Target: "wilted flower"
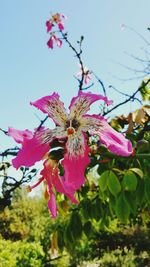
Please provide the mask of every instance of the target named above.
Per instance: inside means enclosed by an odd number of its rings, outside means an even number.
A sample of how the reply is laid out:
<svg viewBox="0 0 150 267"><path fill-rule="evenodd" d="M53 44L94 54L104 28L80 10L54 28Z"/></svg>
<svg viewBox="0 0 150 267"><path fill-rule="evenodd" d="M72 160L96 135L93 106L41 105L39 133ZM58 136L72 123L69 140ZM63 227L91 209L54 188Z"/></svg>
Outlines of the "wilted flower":
<svg viewBox="0 0 150 267"><path fill-rule="evenodd" d="M86 67L83 68L83 71L81 67L80 66L80 70L77 74L77 76L82 76L83 74L84 78L84 83L86 84L90 83L89 82L92 78L91 74L93 73Z"/></svg>
<svg viewBox="0 0 150 267"><path fill-rule="evenodd" d="M50 38L47 43L47 44L49 48L53 49L54 43L59 47L63 46L62 45L62 41L59 37L58 39L55 34L52 34Z"/></svg>
<svg viewBox="0 0 150 267"><path fill-rule="evenodd" d="M59 30L64 30L64 26L63 19L66 19L66 16L62 15L64 14L57 13L53 15L52 15L50 19L51 20L46 21L47 32L50 32L55 25L57 26Z"/></svg>
<svg viewBox="0 0 150 267"><path fill-rule="evenodd" d="M57 93L53 93L52 95L43 97L35 102L31 102L31 104L41 110L42 112L47 113L54 122L56 126L53 130L41 128L40 131L36 129L34 133L27 130L23 131L20 131L10 128L8 134L14 138L17 142L22 144L22 147L17 156L12 162L14 167L18 169L21 165L28 167L32 166L36 162L46 157L44 164L44 168L41 172L41 182L43 178L47 181L50 198L48 205L53 217L56 217L57 212L54 189L70 198L73 203L78 203L74 196L75 191L79 189L84 184L85 180L84 174L86 167L90 162L89 155L88 137L91 136L96 135L99 139L107 148L111 152L121 156L129 156L132 152L132 146L130 141L125 138L123 134L115 131L102 116L96 115L88 115L87 112L90 108L91 104L98 100L103 100L108 106L111 102L105 97L100 95L79 91L78 95L72 98L68 113L65 108L63 102L61 102ZM64 144L64 152L61 160L51 160L48 154L47 155L54 140L58 140ZM60 173L59 164L64 168L64 174Z"/></svg>

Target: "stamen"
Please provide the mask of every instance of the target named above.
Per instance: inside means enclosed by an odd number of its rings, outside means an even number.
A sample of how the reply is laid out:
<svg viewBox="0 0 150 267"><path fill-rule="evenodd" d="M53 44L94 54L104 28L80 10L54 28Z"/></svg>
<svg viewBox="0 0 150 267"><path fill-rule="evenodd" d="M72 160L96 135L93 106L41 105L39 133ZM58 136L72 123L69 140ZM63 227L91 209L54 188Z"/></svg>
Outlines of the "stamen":
<svg viewBox="0 0 150 267"><path fill-rule="evenodd" d="M44 177L41 177L38 181L38 182L31 186L30 185L26 187L27 191L29 192L33 191L31 190L35 188L44 180Z"/></svg>

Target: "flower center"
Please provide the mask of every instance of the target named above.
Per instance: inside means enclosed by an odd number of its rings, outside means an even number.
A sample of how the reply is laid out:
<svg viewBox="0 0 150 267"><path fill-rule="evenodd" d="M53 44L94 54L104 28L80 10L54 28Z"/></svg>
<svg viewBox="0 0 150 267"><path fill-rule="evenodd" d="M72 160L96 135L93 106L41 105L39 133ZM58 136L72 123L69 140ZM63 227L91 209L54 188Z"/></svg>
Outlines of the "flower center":
<svg viewBox="0 0 150 267"><path fill-rule="evenodd" d="M67 135L73 135L75 133L75 129L73 127L69 127L68 129L67 127Z"/></svg>
<svg viewBox="0 0 150 267"><path fill-rule="evenodd" d="M67 135L73 135L75 132L76 134L76 132L78 129L80 125L80 123L75 119L71 119L67 121L66 122L66 127Z"/></svg>

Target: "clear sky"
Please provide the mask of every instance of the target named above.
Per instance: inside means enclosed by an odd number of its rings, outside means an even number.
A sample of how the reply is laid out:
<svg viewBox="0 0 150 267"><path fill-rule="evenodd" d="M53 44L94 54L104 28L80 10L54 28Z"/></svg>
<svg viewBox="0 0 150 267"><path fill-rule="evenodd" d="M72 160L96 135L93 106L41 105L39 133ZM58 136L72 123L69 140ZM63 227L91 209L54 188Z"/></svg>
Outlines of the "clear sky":
<svg viewBox="0 0 150 267"><path fill-rule="evenodd" d="M67 107L72 96L76 95L77 91L77 81L72 76L78 72L78 62L74 57L72 52L65 44L61 49L57 48L52 51L48 49L46 43L48 39L48 34L46 33L45 22L49 17L50 12L54 13L59 12L63 13L69 18L65 23L66 30L68 31L70 40L75 44L81 35L84 35L84 61L86 66L96 72L98 76L102 79L106 87L111 84L124 92L131 92L135 90L139 84L139 80L124 82L119 81L115 76L122 78L129 78L134 75L116 63L118 62L134 68L141 68L141 66L124 52L130 53L140 57L145 57L143 49L146 45L143 40L129 29L121 30L121 24L125 24L133 28L148 39L150 33L146 30L150 23L149 16L150 4L150 0L127 0L125 1L117 0L43 0L0 0L0 115L0 127L5 129L9 126L19 129L32 129L38 125L39 121L37 115L42 119L42 114L29 105L29 102L37 99L42 96L50 94L54 91L58 91ZM0 133L0 148L6 148L15 144L9 139ZM102 93L100 86L96 83L92 90L95 93ZM116 101L119 100L119 96L109 91L108 96ZM130 109L134 109L134 105L130 105ZM122 113L126 110L122 108Z"/></svg>

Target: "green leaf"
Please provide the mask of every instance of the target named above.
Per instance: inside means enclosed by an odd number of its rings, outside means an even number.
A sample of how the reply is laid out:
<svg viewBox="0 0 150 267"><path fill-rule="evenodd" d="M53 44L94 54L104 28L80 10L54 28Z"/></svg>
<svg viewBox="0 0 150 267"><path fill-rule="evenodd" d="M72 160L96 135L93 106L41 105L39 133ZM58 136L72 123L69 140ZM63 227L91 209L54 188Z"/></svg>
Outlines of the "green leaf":
<svg viewBox="0 0 150 267"><path fill-rule="evenodd" d="M129 170L135 173L139 176L141 177L139 178L143 178L143 171L141 169L137 168L130 168Z"/></svg>
<svg viewBox="0 0 150 267"><path fill-rule="evenodd" d="M73 245L75 241L73 236L73 232L70 226L71 225L67 225L65 228L64 233L64 240L65 244L68 249L71 248L72 248Z"/></svg>
<svg viewBox="0 0 150 267"><path fill-rule="evenodd" d="M107 181L109 174L110 171L106 171L102 173L99 179L99 187L102 192L106 190L107 186Z"/></svg>
<svg viewBox="0 0 150 267"><path fill-rule="evenodd" d="M114 172L110 171L109 170L107 181L107 185L109 189L109 190L112 194L113 195L116 197L117 195L121 190L121 186L119 181L118 178Z"/></svg>
<svg viewBox="0 0 150 267"><path fill-rule="evenodd" d="M140 87L140 91L142 98L143 101L150 100L150 93L149 82L147 85L147 81L142 81L142 83Z"/></svg>
<svg viewBox="0 0 150 267"><path fill-rule="evenodd" d="M80 238L82 234L82 223L81 218L78 212L73 212L71 216L69 226L72 230L72 234L74 239L76 240Z"/></svg>
<svg viewBox="0 0 150 267"><path fill-rule="evenodd" d="M123 193L121 194L120 195L116 201L116 214L118 218L122 223L126 223L129 217L130 213L130 207Z"/></svg>
<svg viewBox="0 0 150 267"><path fill-rule="evenodd" d="M64 241L64 229L63 228L59 226L57 230L57 237L58 245L59 249L63 250L65 244Z"/></svg>
<svg viewBox="0 0 150 267"><path fill-rule="evenodd" d="M136 214L137 208L137 204L136 200L135 196L136 198L135 193L134 195L132 191L132 193L130 192L125 192L125 197L130 207L131 214L132 212L135 216Z"/></svg>
<svg viewBox="0 0 150 267"><path fill-rule="evenodd" d="M141 205L143 203L144 199L144 186L145 182L144 184L145 181L143 180L139 180L138 186L136 192L136 202Z"/></svg>
<svg viewBox="0 0 150 267"><path fill-rule="evenodd" d="M99 198L96 198L94 202L92 200L91 213L91 218L93 218L98 221L99 220L100 220L102 216L101 205L102 204Z"/></svg>
<svg viewBox="0 0 150 267"><path fill-rule="evenodd" d="M87 237L89 237L92 231L92 225L90 221L88 221L84 224L83 229L83 230Z"/></svg>
<svg viewBox="0 0 150 267"><path fill-rule="evenodd" d="M149 203L150 201L150 179L146 178L148 179L145 179L145 186L144 191L145 189L145 195Z"/></svg>
<svg viewBox="0 0 150 267"><path fill-rule="evenodd" d="M80 203L81 207L81 210L82 214L85 219L88 219L92 217L91 214L92 216L92 204L90 199L86 198L87 199L82 199L84 200Z"/></svg>
<svg viewBox="0 0 150 267"><path fill-rule="evenodd" d="M125 190L130 191L135 191L137 186L137 179L136 175L132 172L131 171L127 171L124 176L123 179L123 186Z"/></svg>

